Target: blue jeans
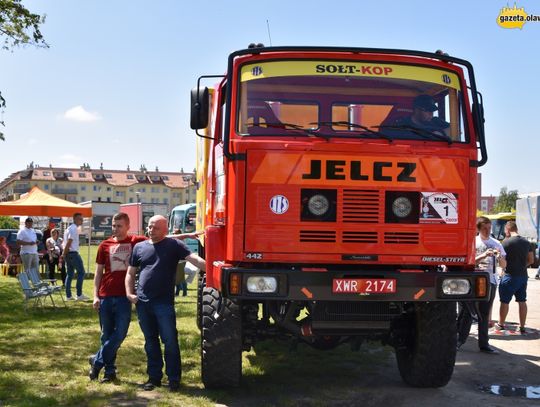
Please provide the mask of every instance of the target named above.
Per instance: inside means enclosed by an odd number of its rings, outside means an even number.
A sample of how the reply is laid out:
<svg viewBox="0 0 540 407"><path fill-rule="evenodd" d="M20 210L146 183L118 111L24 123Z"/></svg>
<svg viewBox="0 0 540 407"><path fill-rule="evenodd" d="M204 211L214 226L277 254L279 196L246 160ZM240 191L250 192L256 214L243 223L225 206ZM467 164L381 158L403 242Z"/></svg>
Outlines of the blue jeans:
<svg viewBox="0 0 540 407"><path fill-rule="evenodd" d="M478 345L480 349L489 346L489 315L496 293L497 288L496 284L491 284L491 288L489 300L475 303L471 303L471 306L475 307L478 314ZM466 307L461 306L457 321L458 329L458 340L461 344L465 343L469 335L473 319L473 318L469 311Z"/></svg>
<svg viewBox="0 0 540 407"><path fill-rule="evenodd" d="M65 256L67 269L67 274L65 283L66 293L66 297L71 298L72 295L71 290L71 283L74 275L74 271L77 270L77 277L76 286L77 296L81 296L85 272L83 262L81 257L78 252L72 251Z"/></svg>
<svg viewBox="0 0 540 407"><path fill-rule="evenodd" d="M176 381L179 382L181 378L181 359L180 350L178 342L178 333L176 327L176 317L174 308L174 304L161 302L153 300L147 302L143 302L139 300L136 305L137 312L140 326L145 338L145 349L147 357L147 372L150 379L160 382L163 376L163 361L160 340L163 342L165 350L164 354L165 358L166 373L170 382Z"/></svg>
<svg viewBox="0 0 540 407"><path fill-rule="evenodd" d="M39 273L39 257L37 253L24 253L20 255L23 265L24 271L33 270L34 270Z"/></svg>
<svg viewBox="0 0 540 407"><path fill-rule="evenodd" d="M101 332L101 343L102 345L94 357L94 366L99 369L105 366L105 375L116 374L116 368L115 363L117 352L126 336L129 328L131 317L131 304L125 296L101 297L99 313Z"/></svg>
<svg viewBox="0 0 540 407"><path fill-rule="evenodd" d="M187 283L188 282L184 281L183 282L176 285L175 294L175 296L178 296L181 290L183 292L183 296L187 296Z"/></svg>

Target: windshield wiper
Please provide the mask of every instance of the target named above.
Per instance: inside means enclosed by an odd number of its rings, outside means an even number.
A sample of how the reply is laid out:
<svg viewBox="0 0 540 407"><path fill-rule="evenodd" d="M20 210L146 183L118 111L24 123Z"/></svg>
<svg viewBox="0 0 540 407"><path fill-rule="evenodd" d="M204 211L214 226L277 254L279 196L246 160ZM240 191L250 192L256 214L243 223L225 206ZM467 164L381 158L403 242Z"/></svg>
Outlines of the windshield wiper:
<svg viewBox="0 0 540 407"><path fill-rule="evenodd" d="M357 129L361 129L365 131L374 137L383 138L392 143L393 139L387 135L377 131L375 131L365 126L347 121L328 121L326 122L314 122L309 124L314 124L326 126L346 126Z"/></svg>
<svg viewBox="0 0 540 407"><path fill-rule="evenodd" d="M439 130L432 131L425 129L415 127L407 125L386 125L382 126L376 126L381 129L385 128L388 129L403 130L407 130L412 132L426 139L431 140L435 139L448 142L448 144L452 144L453 142L451 138L445 135L438 134L435 132Z"/></svg>
<svg viewBox="0 0 540 407"><path fill-rule="evenodd" d="M307 129L302 126L298 124L281 122L271 123L266 122L264 123L248 123L248 126L260 127L262 128L266 127L270 128L289 129L300 131L305 135L312 137L319 137L323 138L328 141L331 137L331 136L315 132L315 131L311 129Z"/></svg>

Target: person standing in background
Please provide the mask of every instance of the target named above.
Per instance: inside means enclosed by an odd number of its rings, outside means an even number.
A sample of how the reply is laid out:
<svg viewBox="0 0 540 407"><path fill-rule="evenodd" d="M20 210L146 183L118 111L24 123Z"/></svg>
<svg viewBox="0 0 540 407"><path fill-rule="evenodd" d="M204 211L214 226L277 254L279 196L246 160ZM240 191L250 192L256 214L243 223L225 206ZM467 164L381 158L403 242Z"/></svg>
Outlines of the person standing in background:
<svg viewBox="0 0 540 407"><path fill-rule="evenodd" d="M9 248L6 243L6 239L4 236L0 236L0 263L9 264L10 254Z"/></svg>
<svg viewBox="0 0 540 407"><path fill-rule="evenodd" d="M39 263L39 259L37 245L37 235L33 227L33 220L31 217L27 217L24 224L17 234L17 244L20 248L20 255L23 265L24 271L35 270L38 272Z"/></svg>
<svg viewBox="0 0 540 407"><path fill-rule="evenodd" d="M506 266L505 256L506 254L503 247L499 241L491 237L491 220L482 216L477 219L477 229L478 233L475 240L476 254L476 270L489 273L491 287L489 300L478 302L474 305L478 314L478 345L481 352L492 354L498 354L499 352L489 345L489 315L496 294L497 284L497 277L496 270L497 264L502 267ZM457 347L458 349L464 344L468 337L472 322L472 316L466 306L462 306L458 318L458 336Z"/></svg>
<svg viewBox="0 0 540 407"><path fill-rule="evenodd" d="M49 272L49 279L55 279L55 272L57 267L62 271L62 267L59 265L59 261L62 251L60 244L58 240L59 236L59 232L57 228L53 228L50 232L50 237L45 241L45 245L47 250L47 260ZM62 274L62 284L64 284L65 278L65 270Z"/></svg>
<svg viewBox="0 0 540 407"><path fill-rule="evenodd" d="M523 237L518 235L518 229L515 221L508 221L505 226L505 232L507 237L502 244L507 254L507 265L499 286L499 297L501 302L500 309L499 322L495 325L498 330L506 330L505 323L509 308L509 303L514 295L519 307L519 316L520 324L519 331L522 335L527 333L525 326L527 314L526 294L528 277L527 267L534 262L534 254L528 240Z"/></svg>
<svg viewBox="0 0 540 407"><path fill-rule="evenodd" d="M77 278L76 287L77 295L76 300L83 301L91 299L82 293L85 271L83 262L79 252L79 232L78 227L82 225L83 221L83 217L81 213L75 213L73 216L73 223L68 227L64 233L64 244L63 251L60 258L66 264L67 270L67 274L65 283L66 293L66 300L70 301L75 300L72 296L71 287L71 283L74 275L74 271L77 270Z"/></svg>

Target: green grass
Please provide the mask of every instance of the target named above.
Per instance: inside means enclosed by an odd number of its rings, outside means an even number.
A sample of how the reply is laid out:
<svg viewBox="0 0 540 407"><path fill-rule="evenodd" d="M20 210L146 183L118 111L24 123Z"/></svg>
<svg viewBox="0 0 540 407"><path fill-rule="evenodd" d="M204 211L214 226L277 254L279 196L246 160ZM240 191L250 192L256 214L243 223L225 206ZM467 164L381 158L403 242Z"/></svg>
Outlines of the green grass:
<svg viewBox="0 0 540 407"><path fill-rule="evenodd" d="M86 245L82 245L79 250L86 272L89 273L89 277L94 274L95 267L95 263L98 245L92 245L90 246ZM90 256L87 255L90 254Z"/></svg>
<svg viewBox="0 0 540 407"><path fill-rule="evenodd" d="M87 358L99 348L98 316L89 303L68 303L67 308L55 308L49 307L24 312L22 295L16 278L0 277L0 390L0 406L102 406L119 405L142 406L212 406L217 403L240 405L272 406L323 405L340 400L336 395L348 393L357 385L358 377L375 374L377 367L385 363L391 353L389 349L369 345L354 353L345 345L331 351L320 352L301 344L292 352L290 343L270 341L259 344L250 353L244 353L242 386L238 390L206 391L200 380L199 332L195 325L196 303L195 285L190 286L188 297L178 297L176 306L181 344L183 377L181 393L170 394L165 387L149 394L138 390L137 385L146 380L146 359L144 351L144 340L134 312L129 333L119 352L117 362L120 384L101 384L89 381L87 376L88 366ZM91 297L92 283L88 279L84 284L84 293Z"/></svg>

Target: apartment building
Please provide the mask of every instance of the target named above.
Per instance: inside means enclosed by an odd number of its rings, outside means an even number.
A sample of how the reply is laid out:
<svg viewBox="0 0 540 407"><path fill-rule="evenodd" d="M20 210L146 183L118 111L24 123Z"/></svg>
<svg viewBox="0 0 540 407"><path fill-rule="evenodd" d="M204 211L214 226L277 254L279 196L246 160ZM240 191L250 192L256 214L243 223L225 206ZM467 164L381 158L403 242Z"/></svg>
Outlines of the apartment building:
<svg viewBox="0 0 540 407"><path fill-rule="evenodd" d="M155 171L148 171L144 165L138 170L112 170L103 168L93 169L87 164L77 168L40 167L31 163L26 169L13 173L0 183L0 201L7 201L19 199L20 195L29 191L32 187L37 186L44 191L60 198L76 203L88 201L97 201L131 203L139 202L148 203L166 203L170 209L177 205L195 201L196 193L193 173L177 172L162 172L156 167Z"/></svg>

